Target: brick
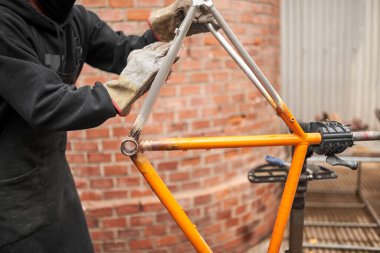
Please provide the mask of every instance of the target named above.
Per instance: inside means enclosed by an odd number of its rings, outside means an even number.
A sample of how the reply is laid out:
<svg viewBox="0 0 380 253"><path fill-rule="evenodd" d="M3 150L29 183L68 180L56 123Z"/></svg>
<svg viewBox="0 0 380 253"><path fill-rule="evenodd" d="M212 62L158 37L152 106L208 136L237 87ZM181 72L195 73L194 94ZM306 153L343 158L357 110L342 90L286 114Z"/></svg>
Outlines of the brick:
<svg viewBox="0 0 380 253"><path fill-rule="evenodd" d="M88 182L84 179L78 178L74 178L76 187L78 187L76 188L80 190L83 189L88 188Z"/></svg>
<svg viewBox="0 0 380 253"><path fill-rule="evenodd" d="M160 163L157 165L157 169L160 171L174 171L176 170L178 166L178 162L162 162L164 163Z"/></svg>
<svg viewBox="0 0 380 253"><path fill-rule="evenodd" d="M202 168L200 169L196 169L193 174L194 177L200 177L204 176L209 175L210 171L211 170L206 168Z"/></svg>
<svg viewBox="0 0 380 253"><path fill-rule="evenodd" d="M113 180L111 179L94 179L90 181L90 183L91 187L99 189L105 189L112 188L113 186Z"/></svg>
<svg viewBox="0 0 380 253"><path fill-rule="evenodd" d="M80 197L82 201L89 201L100 200L102 199L102 195L98 192L90 191L91 192L86 192L82 191L80 194Z"/></svg>
<svg viewBox="0 0 380 253"><path fill-rule="evenodd" d="M224 210L226 211L222 211L218 213L217 214L217 219L220 220L229 220L231 217L231 210Z"/></svg>
<svg viewBox="0 0 380 253"><path fill-rule="evenodd" d="M133 0L109 0L109 3L110 7L116 8L121 7L133 7Z"/></svg>
<svg viewBox="0 0 380 253"><path fill-rule="evenodd" d="M162 7L165 5L162 5L162 1L160 0L145 0L140 2L139 1L139 6L157 7Z"/></svg>
<svg viewBox="0 0 380 253"><path fill-rule="evenodd" d="M173 121L174 119L174 112L159 112L161 113L157 113L153 114L153 120L161 122L164 121Z"/></svg>
<svg viewBox="0 0 380 253"><path fill-rule="evenodd" d="M198 110L190 109L192 110L183 110L179 112L179 119L183 120L188 119L196 118L198 115Z"/></svg>
<svg viewBox="0 0 380 253"><path fill-rule="evenodd" d="M214 186L220 184L221 182L221 178L217 176L215 177L213 177L205 180L205 184L210 186Z"/></svg>
<svg viewBox="0 0 380 253"><path fill-rule="evenodd" d="M155 225L147 227L144 230L144 235L147 236L161 236L165 234L166 232L166 226L164 225Z"/></svg>
<svg viewBox="0 0 380 253"><path fill-rule="evenodd" d="M146 21L148 18L150 14L150 10L144 9L134 9L130 10L127 10L126 13L127 19L130 21Z"/></svg>
<svg viewBox="0 0 380 253"><path fill-rule="evenodd" d="M88 142L82 141L80 142L74 142L72 146L73 146L73 150L80 151L97 151L98 149L98 144L95 142Z"/></svg>
<svg viewBox="0 0 380 253"><path fill-rule="evenodd" d="M120 166L115 165L111 166L105 166L104 171L104 175L107 176L124 175L128 173L128 168L125 166Z"/></svg>
<svg viewBox="0 0 380 253"><path fill-rule="evenodd" d="M172 173L170 176L170 180L173 181L184 181L189 179L190 177L190 176L189 172L180 172L176 173Z"/></svg>
<svg viewBox="0 0 380 253"><path fill-rule="evenodd" d="M100 174L100 168L96 166L79 166L81 167L76 167L75 170L73 169L75 175L78 176L86 177L95 176L99 176Z"/></svg>
<svg viewBox="0 0 380 253"><path fill-rule="evenodd" d="M95 218L90 216L86 216L86 222L89 228L92 229L97 229L99 228L99 224L97 218Z"/></svg>
<svg viewBox="0 0 380 253"><path fill-rule="evenodd" d="M150 189L146 188L145 189L137 190L132 190L131 193L131 197L133 198L137 198L146 196L150 196L152 195L152 191Z"/></svg>
<svg viewBox="0 0 380 253"><path fill-rule="evenodd" d="M235 198L230 198L225 200L223 203L223 205L225 209L229 209L237 206L238 202L238 199L234 197Z"/></svg>
<svg viewBox="0 0 380 253"><path fill-rule="evenodd" d="M108 208L99 208L86 211L86 215L90 217L108 217L112 215L113 214L113 210L114 209L106 207Z"/></svg>
<svg viewBox="0 0 380 253"><path fill-rule="evenodd" d="M159 246L169 246L173 245L177 243L177 237L175 236L165 236L163 237L162 237L158 239L157 238L156 244Z"/></svg>
<svg viewBox="0 0 380 253"><path fill-rule="evenodd" d="M106 191L103 193L104 199L108 200L111 199L124 199L128 197L128 192L124 190L113 190L109 191Z"/></svg>
<svg viewBox="0 0 380 253"><path fill-rule="evenodd" d="M168 132L170 132L171 133L180 131L181 132L188 131L189 127L189 125L187 123L183 122L181 123L177 123L179 124L173 123L169 125L171 126L168 126Z"/></svg>
<svg viewBox="0 0 380 253"><path fill-rule="evenodd" d="M221 229L221 224L212 224L214 225L210 225L203 229L204 233L207 234L216 234L220 232L222 228Z"/></svg>
<svg viewBox="0 0 380 253"><path fill-rule="evenodd" d="M128 177L126 178L117 178L116 181L117 179L116 185L119 187L125 187L125 186L129 187L133 186L140 185L141 179L140 177Z"/></svg>
<svg viewBox="0 0 380 253"><path fill-rule="evenodd" d="M239 219L235 218L233 219L231 219L227 220L225 224L226 228L234 227L238 226L239 222Z"/></svg>
<svg viewBox="0 0 380 253"><path fill-rule="evenodd" d="M200 182L192 182L190 183L185 183L182 185L182 189L185 190L190 190L199 189L201 185Z"/></svg>
<svg viewBox="0 0 380 253"><path fill-rule="evenodd" d="M191 77L191 81L194 82L207 82L209 79L209 75L204 73L198 73L196 74L192 74Z"/></svg>
<svg viewBox="0 0 380 253"><path fill-rule="evenodd" d="M124 19L124 15L123 11L119 10L109 9L103 9L98 11L98 14L102 20L107 21L119 21Z"/></svg>
<svg viewBox="0 0 380 253"><path fill-rule="evenodd" d="M102 138L109 137L109 130L107 129L101 129L98 128L94 129L86 130L86 132L87 138L91 138L95 139L98 138Z"/></svg>
<svg viewBox="0 0 380 253"><path fill-rule="evenodd" d="M129 245L132 251L133 250L150 249L153 247L152 241L148 239L144 239L146 240L131 240L131 243L130 241Z"/></svg>
<svg viewBox="0 0 380 253"><path fill-rule="evenodd" d="M213 36L209 35L204 37L204 41L205 45L219 45L219 44L218 40Z"/></svg>
<svg viewBox="0 0 380 253"><path fill-rule="evenodd" d="M116 208L116 213L119 215L123 215L136 213L140 211L141 211L142 207L139 206L141 205L127 204L129 205L124 205Z"/></svg>
<svg viewBox="0 0 380 253"><path fill-rule="evenodd" d="M107 219L103 219L102 222L102 227L106 229L111 228L121 228L126 227L127 223L125 218L111 218Z"/></svg>
<svg viewBox="0 0 380 253"><path fill-rule="evenodd" d="M124 242L113 241L115 242L110 242L104 243L103 247L104 247L105 252L121 252L119 251L125 252L126 248L126 243Z"/></svg>
<svg viewBox="0 0 380 253"><path fill-rule="evenodd" d="M133 226L144 226L153 224L153 217L147 216L137 216L135 217L131 217L130 225L131 224Z"/></svg>
<svg viewBox="0 0 380 253"><path fill-rule="evenodd" d="M196 130L202 129L206 129L210 127L210 122L208 121L203 120L201 121L197 121L192 124L193 129Z"/></svg>
<svg viewBox="0 0 380 253"><path fill-rule="evenodd" d="M150 204L144 204L143 206L143 210L146 212L153 212L162 211L164 207L163 206L161 203L154 203Z"/></svg>
<svg viewBox="0 0 380 253"><path fill-rule="evenodd" d="M185 86L181 87L180 91L180 95L184 96L195 95L200 94L201 92L201 87L197 86Z"/></svg>
<svg viewBox="0 0 380 253"><path fill-rule="evenodd" d="M88 154L87 155L88 158L87 158L90 163L95 163L106 162L110 162L111 160L111 154L106 154L94 153L90 153Z"/></svg>
<svg viewBox="0 0 380 253"><path fill-rule="evenodd" d="M139 236L139 230L135 229L121 229L123 230L118 229L117 236L117 238L122 239L127 239L129 240L131 238L138 238Z"/></svg>
<svg viewBox="0 0 380 253"><path fill-rule="evenodd" d="M112 129L112 135L118 137L124 137L128 136L128 130L126 128L122 127L115 127L113 128ZM121 142L120 140L119 145L120 147Z"/></svg>
<svg viewBox="0 0 380 253"><path fill-rule="evenodd" d="M188 159L184 159L181 164L183 166L196 166L200 164L201 162L200 158L186 158Z"/></svg>
<svg viewBox="0 0 380 253"><path fill-rule="evenodd" d="M105 6L105 0L82 0L84 5L88 7L100 7Z"/></svg>
<svg viewBox="0 0 380 253"><path fill-rule="evenodd" d="M203 195L195 198L194 200L194 204L195 206L209 203L211 202L211 195L209 194L207 195Z"/></svg>
<svg viewBox="0 0 380 253"><path fill-rule="evenodd" d="M104 240L107 241L114 240L115 238L114 233L111 231L106 231L103 230L99 231L93 231L91 232L91 236L92 240L96 241L100 241Z"/></svg>
<svg viewBox="0 0 380 253"><path fill-rule="evenodd" d="M95 252L101 252L102 248L103 248L101 243L99 243L93 242L93 244Z"/></svg>
<svg viewBox="0 0 380 253"><path fill-rule="evenodd" d="M120 149L121 141L103 141L102 144L103 149L106 150L112 150L119 151Z"/></svg>
<svg viewBox="0 0 380 253"><path fill-rule="evenodd" d="M215 155L210 155L206 156L205 160L207 164L209 163L213 163L221 161L222 157L220 154L213 154Z"/></svg>
<svg viewBox="0 0 380 253"><path fill-rule="evenodd" d="M70 154L70 153L66 155L66 158L69 163L83 163L87 160L86 159L84 154Z"/></svg>
<svg viewBox="0 0 380 253"><path fill-rule="evenodd" d="M79 139L83 139L83 138L85 131L81 130L83 131L71 131L67 133L68 139L73 140Z"/></svg>
<svg viewBox="0 0 380 253"><path fill-rule="evenodd" d="M171 216L169 214L165 213L160 213L156 215L156 221L159 223L167 222L171 222L172 220Z"/></svg>
<svg viewBox="0 0 380 253"><path fill-rule="evenodd" d="M236 207L235 214L235 215L240 216L242 213L246 212L247 208L247 205L242 205L243 206L239 206L237 209Z"/></svg>

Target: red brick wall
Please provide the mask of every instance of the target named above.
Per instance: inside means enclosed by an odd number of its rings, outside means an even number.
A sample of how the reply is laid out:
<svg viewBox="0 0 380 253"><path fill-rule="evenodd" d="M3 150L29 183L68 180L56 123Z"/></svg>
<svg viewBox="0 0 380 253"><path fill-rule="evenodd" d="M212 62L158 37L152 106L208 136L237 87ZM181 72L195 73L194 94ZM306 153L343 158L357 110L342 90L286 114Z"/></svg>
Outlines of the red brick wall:
<svg viewBox="0 0 380 253"><path fill-rule="evenodd" d="M193 252L193 248L186 240L128 158L120 154L119 147L123 138L127 136L141 104L139 100L129 117L112 119L95 129L70 133L67 156L76 180L91 231L92 237L98 253L105 252ZM268 153L275 155L280 153L281 149L266 148L201 151L150 152L146 154L206 240L216 252L242 252L260 241L270 233L277 208L279 189L271 185L254 185L247 183L247 171ZM244 76L232 60L209 34L187 38L181 53L182 59L176 65L171 78L162 90L152 115L143 132L142 139L154 139L165 137L259 134L279 132L279 121L266 102ZM263 71L273 83L279 84L279 0L236 1L216 0L216 5ZM143 1L131 0L82 0L83 4L97 13L113 27L126 33L141 33L147 29L146 19L152 9L164 6L172 1L156 0ZM86 66L78 84L92 84L96 81L105 81L116 77Z"/></svg>

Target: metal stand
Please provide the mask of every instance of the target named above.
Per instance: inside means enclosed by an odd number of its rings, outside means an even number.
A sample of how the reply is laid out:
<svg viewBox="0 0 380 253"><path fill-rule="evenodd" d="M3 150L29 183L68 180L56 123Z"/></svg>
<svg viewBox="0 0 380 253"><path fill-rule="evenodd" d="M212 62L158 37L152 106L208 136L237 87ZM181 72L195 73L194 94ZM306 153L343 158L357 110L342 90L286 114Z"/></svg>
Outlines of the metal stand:
<svg viewBox="0 0 380 253"><path fill-rule="evenodd" d="M368 223L348 222L317 222L319 221L305 223L305 226L309 226L347 228L347 229L354 228L375 228L380 232L380 219L375 210L364 194L362 184L362 163L367 162L380 162L379 157L345 157L345 159L358 161L358 167L356 181L356 189L352 191L343 190L339 191L335 190L331 190L313 191L313 193L334 194L355 194L359 199L360 203L333 203L329 204L316 202L312 203L308 203L307 207L343 208L362 210L366 210L373 221ZM344 250L372 252L380 252L379 247L374 247L361 245L341 244L332 244L318 243L316 244L304 243L303 247L306 248L319 249L340 250ZM323 161L317 157L311 159L317 162Z"/></svg>
<svg viewBox="0 0 380 253"><path fill-rule="evenodd" d="M298 253L302 252L303 241L304 221L305 197L307 189L307 184L308 184L307 180L301 180L298 185L295 198L293 204L291 212L290 220L289 233L289 253ZM302 170L306 170L306 160Z"/></svg>
<svg viewBox="0 0 380 253"><path fill-rule="evenodd" d="M289 231L289 248L285 253L299 253L303 252L303 244L304 220L305 198L307 190L308 181L315 180L331 179L338 178L334 171L319 166L308 168L307 159L311 157L312 153L309 149L306 155L302 169L301 176L296 190L296 194L293 203L290 216ZM264 165L250 171L248 176L249 180L254 183L284 182L286 179L287 167L286 163L275 161L271 158L266 160L272 159L273 165Z"/></svg>

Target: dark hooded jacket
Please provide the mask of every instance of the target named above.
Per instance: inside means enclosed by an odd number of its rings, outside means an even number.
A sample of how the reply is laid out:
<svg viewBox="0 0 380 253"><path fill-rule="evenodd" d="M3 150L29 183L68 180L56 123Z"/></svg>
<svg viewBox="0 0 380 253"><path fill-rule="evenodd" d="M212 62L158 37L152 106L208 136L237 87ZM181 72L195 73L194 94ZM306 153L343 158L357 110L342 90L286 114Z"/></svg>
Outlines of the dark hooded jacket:
<svg viewBox="0 0 380 253"><path fill-rule="evenodd" d="M102 84L77 88L74 84L85 62L97 68L110 72L119 74L127 62L127 56L131 51L156 41L150 29L141 36L126 36L121 32L116 33L93 13L80 6L74 6L67 20L60 25L40 14L30 6L26 0L0 0L0 253L32 253L81 253L94 252L74 182L65 158L66 140L66 131L91 128L99 125L116 114L111 98Z"/></svg>

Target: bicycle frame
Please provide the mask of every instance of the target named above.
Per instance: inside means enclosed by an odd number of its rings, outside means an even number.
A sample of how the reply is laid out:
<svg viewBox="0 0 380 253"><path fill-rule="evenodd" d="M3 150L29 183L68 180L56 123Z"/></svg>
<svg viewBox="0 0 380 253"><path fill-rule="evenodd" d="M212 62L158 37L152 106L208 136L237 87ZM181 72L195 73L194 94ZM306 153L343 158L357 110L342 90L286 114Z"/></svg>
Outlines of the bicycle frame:
<svg viewBox="0 0 380 253"><path fill-rule="evenodd" d="M194 247L199 252L212 252L212 251L171 193L143 153L147 151L180 150L230 148L277 146L293 146L295 150L288 176L282 196L272 234L268 252L275 253L279 251L291 209L308 146L321 144L322 138L320 133L305 133L282 99L246 51L224 19L210 0L193 0L193 5L188 12L185 19L177 31L176 36L165 60L163 67L159 70L146 99L137 117L129 137L122 144L121 149L124 154L130 157L154 192ZM141 132L150 114L159 91L169 74L172 65L178 53L183 40L191 25L196 11L202 5L207 6L219 25L233 45L235 50L226 40L211 24L207 24L210 31L235 61L272 107L285 124L292 130L293 134L282 134L247 136L211 137L189 138L173 138L151 141L145 140L139 141Z"/></svg>

